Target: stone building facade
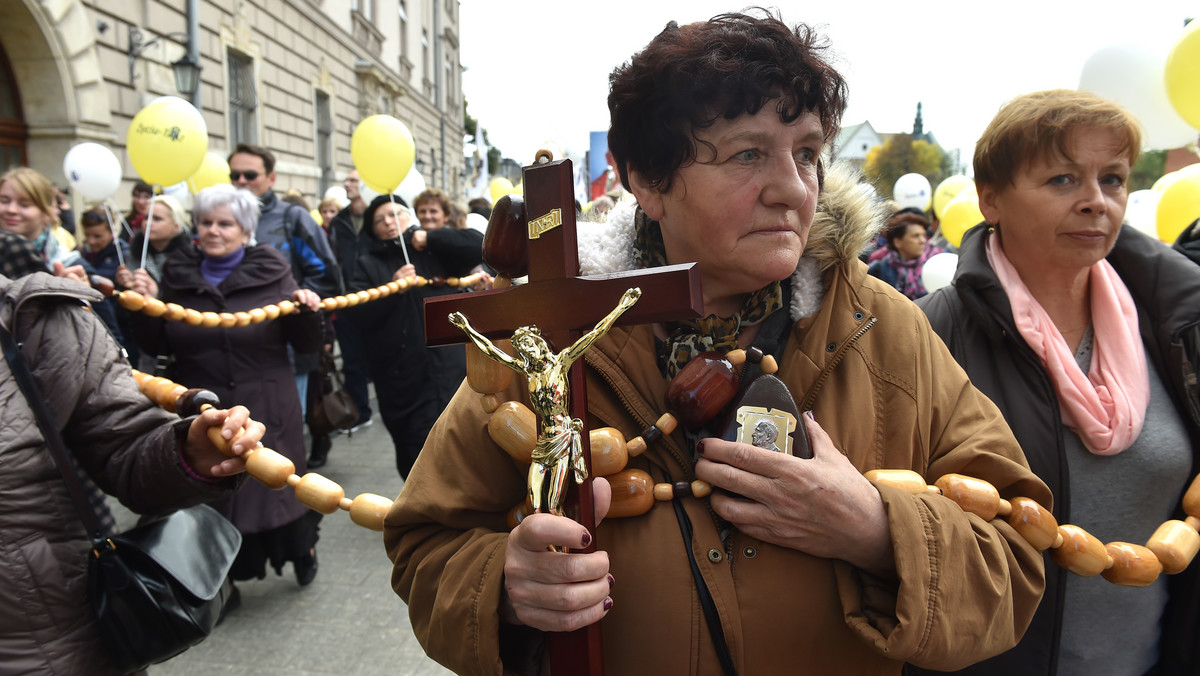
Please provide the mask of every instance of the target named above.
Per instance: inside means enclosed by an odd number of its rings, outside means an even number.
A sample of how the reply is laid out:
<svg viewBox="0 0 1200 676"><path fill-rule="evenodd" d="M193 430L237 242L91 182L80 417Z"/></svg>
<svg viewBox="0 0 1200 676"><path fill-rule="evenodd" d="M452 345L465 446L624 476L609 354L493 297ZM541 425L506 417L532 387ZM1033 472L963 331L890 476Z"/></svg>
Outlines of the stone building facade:
<svg viewBox="0 0 1200 676"><path fill-rule="evenodd" d="M209 134L209 150L224 154L242 140L266 146L278 157L276 190L299 189L311 202L340 181L353 166L349 141L356 123L370 114L389 113L407 124L416 141L417 165L429 186L441 187L460 199L465 190L462 166L463 106L458 36L459 0L0 0L0 170L22 163L35 168L63 186L62 159L69 148L85 140L106 144L123 163L124 181L115 198L127 208L130 189L137 177L124 148L130 120L145 104L163 95L180 96L170 65L185 56L189 42L188 6L195 6L201 82L192 99L204 116Z"/></svg>

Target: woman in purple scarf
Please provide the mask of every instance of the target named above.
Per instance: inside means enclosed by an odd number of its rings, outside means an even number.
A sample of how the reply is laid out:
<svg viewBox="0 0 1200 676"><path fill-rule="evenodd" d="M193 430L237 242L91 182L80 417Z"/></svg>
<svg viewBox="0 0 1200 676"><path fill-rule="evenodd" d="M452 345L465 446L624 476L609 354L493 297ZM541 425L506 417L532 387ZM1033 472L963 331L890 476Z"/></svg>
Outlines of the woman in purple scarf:
<svg viewBox="0 0 1200 676"><path fill-rule="evenodd" d="M174 356L170 377L187 387L207 388L217 394L225 406L240 404L249 408L254 419L267 426L262 443L292 459L299 475L306 471L300 402L287 352L288 345L301 352L315 352L321 345L320 299L313 291L296 287L288 260L273 247L255 245L254 235L259 215L258 201L251 192L222 184L200 191L195 200L197 246L184 247L172 253L163 267L161 285L141 268L134 273L134 291L202 312L238 313L291 299L299 310L276 319L234 328L204 327L137 314L135 328L140 346L154 354ZM268 559L278 575L287 561L293 561L297 581L303 586L312 581L317 569L315 550L319 514L301 505L290 491L274 491L257 482L246 482L233 497L214 505L237 525L245 537L231 576L238 580L265 577Z"/></svg>
<svg viewBox="0 0 1200 676"><path fill-rule="evenodd" d="M941 252L940 248L928 246L928 230L929 222L922 213L914 209L904 209L889 217L886 233L886 255L870 264L869 274L888 283L913 301L929 293L921 280L922 269L927 259Z"/></svg>

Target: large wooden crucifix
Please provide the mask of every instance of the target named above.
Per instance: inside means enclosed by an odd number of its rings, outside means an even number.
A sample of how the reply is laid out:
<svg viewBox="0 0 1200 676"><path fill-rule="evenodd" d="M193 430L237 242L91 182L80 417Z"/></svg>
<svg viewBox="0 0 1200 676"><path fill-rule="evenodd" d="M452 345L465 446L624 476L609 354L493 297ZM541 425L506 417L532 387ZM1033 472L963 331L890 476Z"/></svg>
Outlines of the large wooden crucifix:
<svg viewBox="0 0 1200 676"><path fill-rule="evenodd" d="M518 286L475 293L426 299L425 312L426 339L431 346L465 342L465 334L446 319L453 310L464 314L474 329L488 338L508 338L518 326L536 325L555 350L569 346L614 308L628 288L641 287L642 298L619 318L616 324L640 324L701 316L702 308L698 270L695 263L589 277L579 277L572 167L569 159L527 166L523 171L528 248L528 282ZM575 631L550 634L551 672L557 676L603 674L599 623ZM569 491L565 511L591 532L595 533L589 439L586 429L581 436L588 477L577 491ZM587 422L587 406L583 362L578 360L570 370L571 417ZM595 541L584 551L595 551Z"/></svg>

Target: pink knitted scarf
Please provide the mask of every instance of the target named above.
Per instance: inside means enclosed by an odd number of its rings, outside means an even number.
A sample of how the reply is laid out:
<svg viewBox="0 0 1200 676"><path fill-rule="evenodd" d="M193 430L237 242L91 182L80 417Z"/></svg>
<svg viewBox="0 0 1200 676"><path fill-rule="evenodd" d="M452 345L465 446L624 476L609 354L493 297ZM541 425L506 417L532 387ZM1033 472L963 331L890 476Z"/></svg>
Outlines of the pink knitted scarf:
<svg viewBox="0 0 1200 676"><path fill-rule="evenodd" d="M1110 264L1103 259L1091 267L1089 277L1093 334L1093 352L1088 374L1082 373L1072 351L1044 308L1032 295L992 234L986 244L987 257L1009 299L1017 329L1047 370L1058 397L1064 423L1077 433L1090 451L1098 455L1114 455L1126 449L1137 439L1142 427L1149 398L1149 380L1143 344L1138 329L1138 319L1131 295Z"/></svg>

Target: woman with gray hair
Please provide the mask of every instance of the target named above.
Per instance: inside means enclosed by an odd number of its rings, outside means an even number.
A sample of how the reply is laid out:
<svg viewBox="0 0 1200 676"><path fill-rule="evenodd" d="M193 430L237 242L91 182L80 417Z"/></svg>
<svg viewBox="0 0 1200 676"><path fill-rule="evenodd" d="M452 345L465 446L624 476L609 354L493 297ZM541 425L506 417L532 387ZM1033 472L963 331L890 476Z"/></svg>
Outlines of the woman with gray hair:
<svg viewBox="0 0 1200 676"><path fill-rule="evenodd" d="M244 405L268 428L262 442L292 460L301 475L306 470L300 402L287 352L289 342L298 352L314 352L320 348L321 322L317 293L297 287L286 258L272 247L253 243L258 217L258 203L252 192L229 185L216 185L198 193L194 210L198 247L183 247L169 255L158 284L144 268L134 272L134 291L203 312L240 313L290 299L300 311L272 320L235 328L210 328L137 315L134 328L141 348L176 357L169 377L185 386L205 388L217 394L225 406ZM236 581L265 577L267 559L279 575L285 563L292 560L298 583L308 585L316 574L317 513L306 509L288 492L276 492L257 482L247 482L231 497L214 505L236 524L245 538L231 574Z"/></svg>

